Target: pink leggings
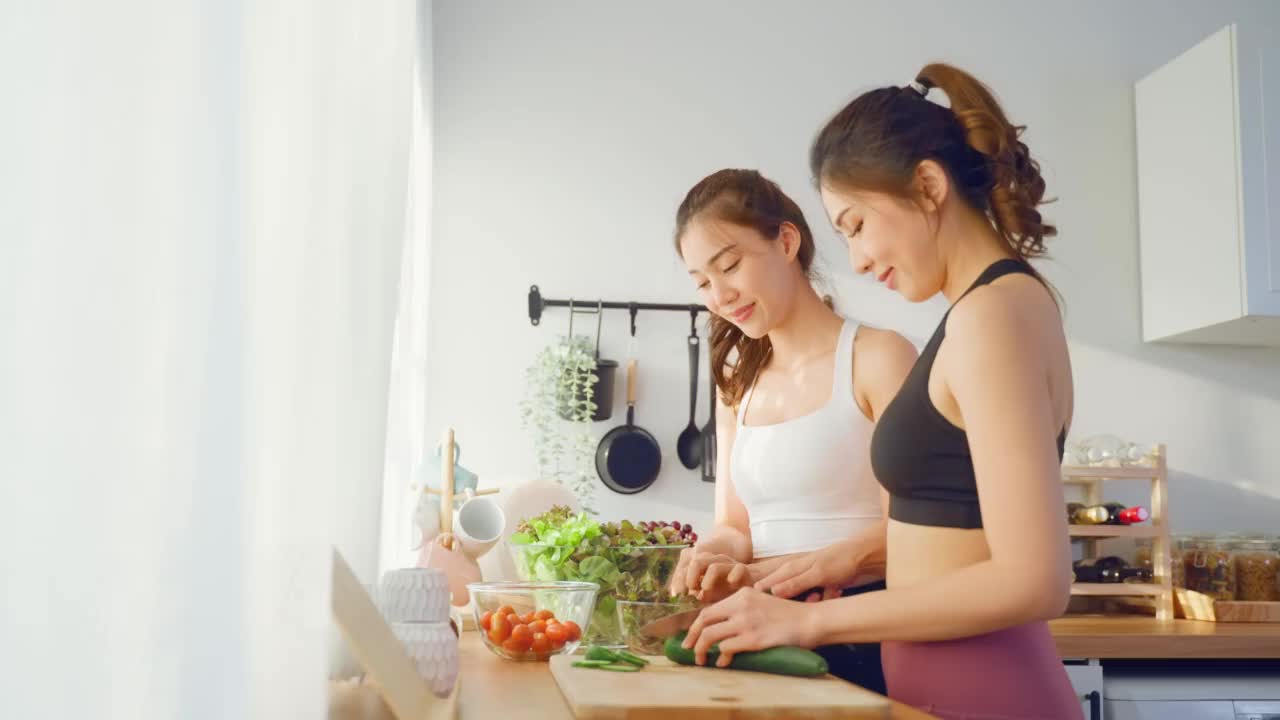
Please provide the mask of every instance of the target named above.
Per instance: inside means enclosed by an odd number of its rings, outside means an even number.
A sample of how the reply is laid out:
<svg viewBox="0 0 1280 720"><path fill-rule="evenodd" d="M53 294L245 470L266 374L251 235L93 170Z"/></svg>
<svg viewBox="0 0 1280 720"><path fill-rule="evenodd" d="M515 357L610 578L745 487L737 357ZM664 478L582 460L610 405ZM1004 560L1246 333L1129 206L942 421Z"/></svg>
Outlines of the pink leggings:
<svg viewBox="0 0 1280 720"><path fill-rule="evenodd" d="M882 662L890 698L948 720L1082 720L1082 708L1060 660L1046 622L1036 622L974 637L938 642L882 642Z"/></svg>

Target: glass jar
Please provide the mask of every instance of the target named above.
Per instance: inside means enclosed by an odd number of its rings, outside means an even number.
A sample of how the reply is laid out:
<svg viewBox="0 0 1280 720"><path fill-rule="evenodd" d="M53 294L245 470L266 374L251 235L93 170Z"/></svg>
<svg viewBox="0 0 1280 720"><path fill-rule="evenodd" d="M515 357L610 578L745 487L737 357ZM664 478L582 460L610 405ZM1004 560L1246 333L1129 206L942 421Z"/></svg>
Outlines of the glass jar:
<svg viewBox="0 0 1280 720"><path fill-rule="evenodd" d="M1273 590L1275 601L1280 601L1280 563L1277 563L1275 582ZM1271 541L1276 552L1280 556L1280 535L1269 535L1265 538Z"/></svg>
<svg viewBox="0 0 1280 720"><path fill-rule="evenodd" d="M1275 541L1267 538L1257 537L1238 541L1233 547L1232 556L1237 582L1235 598L1241 601L1264 602L1277 600L1277 580L1280 575L1280 552Z"/></svg>
<svg viewBox="0 0 1280 720"><path fill-rule="evenodd" d="M1185 545L1192 536L1186 535L1172 535L1170 542L1171 570L1170 574L1172 585L1178 588L1186 588L1186 568L1184 560Z"/></svg>
<svg viewBox="0 0 1280 720"><path fill-rule="evenodd" d="M1209 596L1216 600L1234 600L1236 591L1236 571L1232 562L1231 549L1236 541L1232 539L1226 539L1213 536L1188 537L1183 543L1183 563L1185 567L1185 576L1186 588Z"/></svg>

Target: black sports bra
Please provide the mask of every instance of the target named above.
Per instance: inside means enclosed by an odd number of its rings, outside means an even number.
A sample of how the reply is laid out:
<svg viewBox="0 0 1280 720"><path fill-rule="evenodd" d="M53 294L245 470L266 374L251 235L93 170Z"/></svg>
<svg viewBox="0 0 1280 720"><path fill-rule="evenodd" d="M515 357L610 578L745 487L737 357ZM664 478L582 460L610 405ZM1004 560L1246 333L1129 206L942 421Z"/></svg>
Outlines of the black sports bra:
<svg viewBox="0 0 1280 720"><path fill-rule="evenodd" d="M910 524L971 529L983 527L972 458L965 431L957 427L938 411L928 394L929 376L939 348L944 338L947 316L945 316L920 355L900 390L878 420L871 441L871 463L878 481L890 494L889 518ZM1016 259L1002 259L988 267L955 303L976 288L1009 273L1032 273L1026 264ZM1058 457L1062 459L1066 431L1064 427L1057 438Z"/></svg>

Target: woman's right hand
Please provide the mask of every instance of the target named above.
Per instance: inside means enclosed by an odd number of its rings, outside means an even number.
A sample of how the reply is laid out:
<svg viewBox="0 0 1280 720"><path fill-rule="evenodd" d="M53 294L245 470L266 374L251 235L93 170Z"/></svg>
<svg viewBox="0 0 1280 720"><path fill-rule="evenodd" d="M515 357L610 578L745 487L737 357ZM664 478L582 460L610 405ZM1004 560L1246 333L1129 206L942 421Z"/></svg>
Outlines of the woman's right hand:
<svg viewBox="0 0 1280 720"><path fill-rule="evenodd" d="M672 576L670 591L673 596L689 594L704 602L713 602L731 594L739 588L750 584L748 569L746 565L732 557L695 546L683 550Z"/></svg>
<svg viewBox="0 0 1280 720"><path fill-rule="evenodd" d="M789 560L755 583L754 587L758 590L769 592L778 597L791 598L811 589L822 588L822 599L831 599L839 597L842 589L856 577L858 569L855 553L840 543L799 556ZM818 599L811 595L805 599L812 601Z"/></svg>

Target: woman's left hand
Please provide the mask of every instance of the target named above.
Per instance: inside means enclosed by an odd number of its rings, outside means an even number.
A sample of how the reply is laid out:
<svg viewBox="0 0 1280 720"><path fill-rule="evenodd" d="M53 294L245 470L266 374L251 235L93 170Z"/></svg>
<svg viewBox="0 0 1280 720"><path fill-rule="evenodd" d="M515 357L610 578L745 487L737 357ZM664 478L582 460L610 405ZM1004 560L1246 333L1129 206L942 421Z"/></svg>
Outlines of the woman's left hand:
<svg viewBox="0 0 1280 720"><path fill-rule="evenodd" d="M813 630L817 603L798 602L782 599L751 588L743 588L728 598L703 609L689 630L683 646L694 649L696 664L706 664L707 651L718 642L720 655L716 666L727 667L736 653L764 649L781 645L813 647L820 643Z"/></svg>

